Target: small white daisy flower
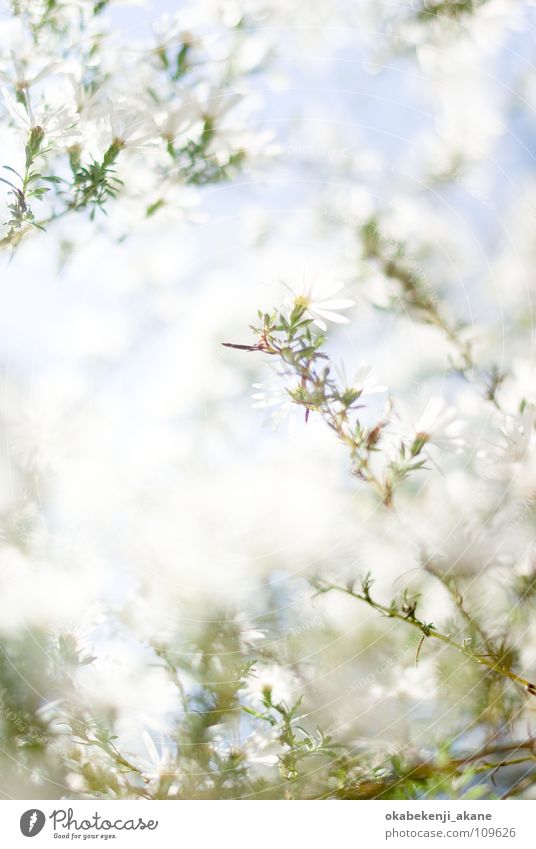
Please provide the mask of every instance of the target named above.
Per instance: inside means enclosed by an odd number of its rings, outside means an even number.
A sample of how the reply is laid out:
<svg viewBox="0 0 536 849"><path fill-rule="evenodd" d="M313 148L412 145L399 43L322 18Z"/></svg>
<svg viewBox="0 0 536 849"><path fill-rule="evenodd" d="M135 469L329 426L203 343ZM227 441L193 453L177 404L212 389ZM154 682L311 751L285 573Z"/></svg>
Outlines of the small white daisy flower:
<svg viewBox="0 0 536 849"><path fill-rule="evenodd" d="M27 133L40 126L48 140L66 133L73 134L73 129L77 121L77 116L62 105L54 108L44 104L40 104L33 108L28 97L27 100L28 110L23 105L14 100L6 89L1 88L1 101L15 124Z"/></svg>
<svg viewBox="0 0 536 849"><path fill-rule="evenodd" d="M413 433L414 444L421 444L421 446L431 443L443 448L453 448L459 451L466 442L459 436L464 426L464 422L458 418L458 413L455 407L447 405L444 399L439 396L435 396L430 399L414 426Z"/></svg>
<svg viewBox="0 0 536 849"><path fill-rule="evenodd" d="M102 111L101 120L103 132L107 137L111 139L111 143L122 149L138 150L157 145L158 128L149 114L137 114L130 109L124 108L117 109L112 102L108 102Z"/></svg>
<svg viewBox="0 0 536 849"><path fill-rule="evenodd" d="M262 409L270 412L267 420L275 431L283 422L287 419L288 433L291 437L294 435L296 429L297 411L296 405L292 402L284 385L278 384L269 384L255 383L252 388L256 390L252 395L253 402L252 407L255 409Z"/></svg>
<svg viewBox="0 0 536 849"><path fill-rule="evenodd" d="M331 298L343 288L344 284L338 281L322 284L317 284L308 288L303 284L299 293L293 293L293 297L289 304L291 308L298 306L305 306L305 316L313 321L324 333L327 329L326 321L340 324L350 323L348 317L340 314L340 310L346 310L355 305L355 300L344 298Z"/></svg>
<svg viewBox="0 0 536 849"><path fill-rule="evenodd" d="M251 672L243 692L245 702L257 709L262 706L265 699L269 698L273 704L284 703L288 708L295 702L299 692L299 683L294 673L284 667L274 664L258 664Z"/></svg>
<svg viewBox="0 0 536 849"><path fill-rule="evenodd" d="M194 100L175 104L164 112L156 117L156 121L160 133L165 140L169 142L174 142L177 137L183 137L191 131L196 122L201 126L200 117L200 107Z"/></svg>
<svg viewBox="0 0 536 849"><path fill-rule="evenodd" d="M341 366L337 371L338 376L344 387L357 393L359 398L365 395L379 394L387 391L387 386L379 384L378 378L372 370L372 366L364 361L361 361L358 366L354 374L353 378L348 379L344 366Z"/></svg>
<svg viewBox="0 0 536 849"><path fill-rule="evenodd" d="M507 421L501 431L505 441L504 446L504 460L511 462L521 462L525 460L529 453L531 446L534 442L536 415L536 409L531 405L527 405L522 413Z"/></svg>
<svg viewBox="0 0 536 849"><path fill-rule="evenodd" d="M528 460L534 446L536 439L535 425L536 421L536 409L531 405L527 405L523 411L515 416L505 415L499 427L501 441L497 444L492 444L489 448L479 451L478 458L486 460L492 465L500 464L506 467L516 464L524 463Z"/></svg>
<svg viewBox="0 0 536 849"><path fill-rule="evenodd" d="M145 776L153 781L157 781L163 776L168 775L173 772L174 766L174 759L173 754L168 746L162 742L158 748L150 734L145 730L143 730L141 736L146 752L146 756L139 759L139 764Z"/></svg>
<svg viewBox="0 0 536 849"><path fill-rule="evenodd" d="M4 80L10 84L14 84L15 88L20 91L26 91L32 86L46 77L54 74L63 69L67 65L63 61L55 59L45 63L34 63L33 67L29 65L27 60L20 60L15 51L11 50L10 53L14 73L0 69L0 78Z"/></svg>

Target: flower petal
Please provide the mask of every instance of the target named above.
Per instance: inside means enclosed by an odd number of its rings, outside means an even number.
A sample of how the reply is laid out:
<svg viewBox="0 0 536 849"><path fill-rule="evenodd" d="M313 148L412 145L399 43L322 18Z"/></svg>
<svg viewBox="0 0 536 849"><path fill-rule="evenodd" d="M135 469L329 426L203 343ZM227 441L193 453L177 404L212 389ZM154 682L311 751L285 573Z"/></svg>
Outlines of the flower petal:
<svg viewBox="0 0 536 849"><path fill-rule="evenodd" d="M326 309L338 310L343 309L347 309L355 305L355 301L350 299L336 299L334 300L328 300L316 301L311 303L311 307L315 308Z"/></svg>
<svg viewBox="0 0 536 849"><path fill-rule="evenodd" d="M349 318L338 313L327 310L316 308L315 310L311 310L311 313L315 315L315 318L325 319L334 323L345 324L351 323Z"/></svg>

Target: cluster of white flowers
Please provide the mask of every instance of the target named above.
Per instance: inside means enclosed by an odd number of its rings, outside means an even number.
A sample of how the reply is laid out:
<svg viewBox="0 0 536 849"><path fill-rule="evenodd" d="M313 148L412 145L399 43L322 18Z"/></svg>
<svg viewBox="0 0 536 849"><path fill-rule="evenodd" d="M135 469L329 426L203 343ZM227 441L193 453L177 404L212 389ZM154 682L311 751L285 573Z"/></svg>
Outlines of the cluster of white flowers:
<svg viewBox="0 0 536 849"><path fill-rule="evenodd" d="M230 70L230 60L223 64L214 59L201 38L182 25L182 13L153 22L153 31L129 44L109 13L108 3L57 3L51 11L48 4L16 4L16 16L0 20L0 60L1 98L6 141L2 155L2 179L11 215L0 234L2 246L13 246L32 224L42 228L71 211L106 209L117 195L124 200L125 211L116 213L126 228L125 217L133 227L169 205L181 214L181 191L187 186L218 182L232 176L249 158L252 162L267 150L267 137L255 128L250 110L243 102L248 77L258 65ZM229 28L229 50L238 49L242 39Z"/></svg>

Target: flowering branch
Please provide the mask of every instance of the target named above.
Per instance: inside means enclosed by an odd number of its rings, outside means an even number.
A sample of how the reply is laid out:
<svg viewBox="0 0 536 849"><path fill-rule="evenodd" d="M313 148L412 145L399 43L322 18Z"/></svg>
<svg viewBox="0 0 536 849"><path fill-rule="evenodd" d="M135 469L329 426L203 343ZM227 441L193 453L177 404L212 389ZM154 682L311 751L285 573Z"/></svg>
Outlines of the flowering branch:
<svg viewBox="0 0 536 849"><path fill-rule="evenodd" d="M20 187L18 187L10 180L0 177L0 181L10 187L9 194L15 199L6 205L12 217L5 223L9 228L7 235L0 243L12 241L15 234L26 223L39 229L44 229L41 224L36 222L30 204L31 199L41 199L50 189L45 186L38 185L39 182L60 183L60 178L52 175L42 176L36 168L36 159L45 152L42 148L44 139L44 130L39 126L33 126L30 131L25 147L25 168L23 176L9 166L3 166L5 170L12 172L20 181Z"/></svg>
<svg viewBox="0 0 536 849"><path fill-rule="evenodd" d="M226 347L271 355L279 360L281 376L292 380L292 385L285 390L292 404L304 407L306 422L311 412L318 413L349 450L353 475L372 486L387 507L392 507L395 487L411 473L425 466L424 448L431 436L425 431L417 431L410 441L400 440L395 457L389 458L380 472L373 471L373 460L380 450L383 432L390 419L391 405L387 406L382 416L369 426L360 420L358 411L363 408L362 400L367 393L381 391L375 384L368 368L362 366L356 380L351 385L335 378L329 356L321 349L325 339L324 335L313 330L315 324L325 328L324 318L341 321L334 309L346 309L338 301L313 301L311 295L300 295L295 297L289 310L277 309L270 313L257 312L260 324L251 328L259 340L253 345L221 343ZM341 301L345 304L354 302Z"/></svg>
<svg viewBox="0 0 536 849"><path fill-rule="evenodd" d="M237 174L260 137L235 116L231 127L227 117L243 98L234 90L233 77L253 72L256 66L231 73L225 68L215 74L213 61L199 38L178 28L179 20L167 20L165 30L147 45L139 71L135 63L124 64L122 54L116 54L117 71L113 69L113 49L100 17L108 2L89 3L81 4L23 4L12 11L20 18L21 44L0 52L0 79L4 81L1 100L16 150L19 132L25 133L26 173L20 176L11 164L3 165L17 177L17 182L1 178L14 198L7 204L11 216L0 236L0 247L15 247L34 226L42 229L70 213L89 209L91 219L98 208L105 212L110 202L121 196L140 207L140 220L151 217L162 208L180 206L182 186L201 186L226 180ZM58 184L38 221L29 200L42 200L50 188L40 183ZM37 156L46 156L47 166L36 167ZM101 53L107 48L106 72L102 70ZM137 168L130 167L133 154L137 155ZM54 86L41 85L55 76ZM232 48L238 49L240 36Z"/></svg>
<svg viewBox="0 0 536 849"><path fill-rule="evenodd" d="M406 591L400 604L394 599L388 607L372 599L370 592L372 581L369 575L362 580L360 591L355 591L353 583L346 586L330 583L318 578L314 579L314 585L318 595L333 591L341 592L365 603L383 615L407 623L421 631L424 638L434 638L444 643L478 664L485 666L492 671L515 682L520 685L531 695L536 695L536 685L516 673L493 658L476 653L470 649L468 642L459 643L447 634L440 632L433 623L427 623L416 616L416 612L420 596L411 595Z"/></svg>

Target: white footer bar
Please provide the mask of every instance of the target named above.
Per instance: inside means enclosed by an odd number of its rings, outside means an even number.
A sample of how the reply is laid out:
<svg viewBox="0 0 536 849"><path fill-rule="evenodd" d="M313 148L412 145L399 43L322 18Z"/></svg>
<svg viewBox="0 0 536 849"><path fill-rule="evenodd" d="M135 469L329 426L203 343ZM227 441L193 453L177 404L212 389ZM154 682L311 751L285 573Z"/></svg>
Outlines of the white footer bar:
<svg viewBox="0 0 536 849"><path fill-rule="evenodd" d="M9 849L16 847L60 847L70 844L124 847L150 847L156 849L186 846L190 849L215 849L220 846L230 846L234 849L370 849L381 847L467 847L470 843L490 847L533 849L536 845L536 801L470 802L423 802L253 801L240 803L231 801L16 801L0 801L0 845Z"/></svg>

